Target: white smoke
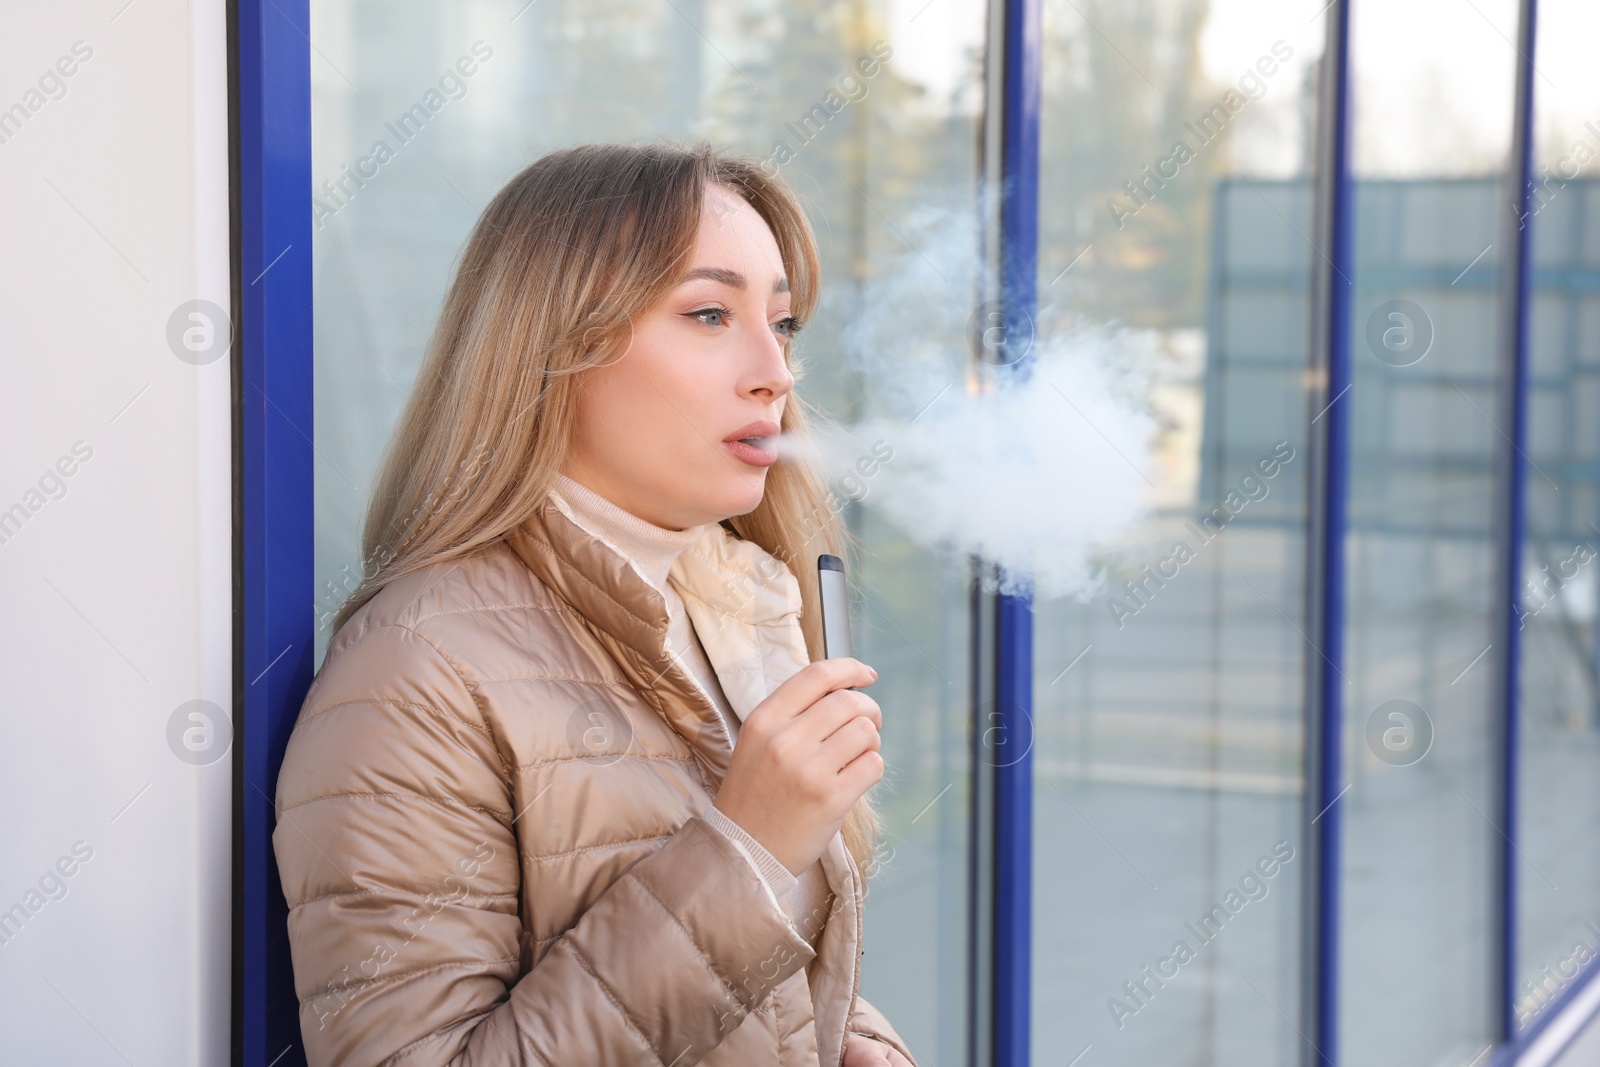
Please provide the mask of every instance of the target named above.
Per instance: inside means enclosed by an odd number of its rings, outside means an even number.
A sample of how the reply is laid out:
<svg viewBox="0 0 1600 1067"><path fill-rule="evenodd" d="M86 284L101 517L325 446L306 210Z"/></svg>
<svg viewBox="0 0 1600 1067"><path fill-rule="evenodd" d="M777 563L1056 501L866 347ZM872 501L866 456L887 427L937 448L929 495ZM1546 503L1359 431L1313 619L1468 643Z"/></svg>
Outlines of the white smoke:
<svg viewBox="0 0 1600 1067"><path fill-rule="evenodd" d="M821 464L844 496L862 500L926 548L974 553L1002 565L1001 590L1011 593L1028 591L1041 598L1090 595L1100 578L1096 558L1147 514L1158 477L1150 458L1155 425L1146 402L1153 355L1147 334L1053 322L1031 346L1032 366L1026 376L995 374L987 386L967 368L975 298L978 256L970 221L932 213L902 229L911 246L899 264L865 287L842 336L850 363L865 379L865 398L870 407L848 424L815 427ZM1012 338L1025 343L1030 323L1010 324Z"/></svg>

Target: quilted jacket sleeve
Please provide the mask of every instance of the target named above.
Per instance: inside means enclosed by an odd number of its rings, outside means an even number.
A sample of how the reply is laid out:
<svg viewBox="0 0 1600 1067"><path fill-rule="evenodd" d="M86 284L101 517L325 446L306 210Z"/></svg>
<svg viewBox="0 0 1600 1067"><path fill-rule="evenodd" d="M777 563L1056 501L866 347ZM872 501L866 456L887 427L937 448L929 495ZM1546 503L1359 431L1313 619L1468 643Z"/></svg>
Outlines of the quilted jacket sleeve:
<svg viewBox="0 0 1600 1067"><path fill-rule="evenodd" d="M786 901L798 882L798 878L790 872L762 845L719 809L714 806L707 809L705 817L708 823L733 842L761 878L771 894L774 905L782 907L786 914L791 910L781 902Z"/></svg>
<svg viewBox="0 0 1600 1067"><path fill-rule="evenodd" d="M858 995L855 1000L847 1027L847 1033L855 1033L870 1037L893 1047L916 1066L917 1062L908 1045L879 1010Z"/></svg>
<svg viewBox="0 0 1600 1067"><path fill-rule="evenodd" d="M290 911L288 925L303 1036L310 1067L470 1067L696 1064L781 982L815 958L749 865L723 836L697 815L617 879L526 975L521 976L520 861L507 768L467 686L446 657L412 629L393 624L364 633L320 674L293 731L278 782L273 842Z"/></svg>

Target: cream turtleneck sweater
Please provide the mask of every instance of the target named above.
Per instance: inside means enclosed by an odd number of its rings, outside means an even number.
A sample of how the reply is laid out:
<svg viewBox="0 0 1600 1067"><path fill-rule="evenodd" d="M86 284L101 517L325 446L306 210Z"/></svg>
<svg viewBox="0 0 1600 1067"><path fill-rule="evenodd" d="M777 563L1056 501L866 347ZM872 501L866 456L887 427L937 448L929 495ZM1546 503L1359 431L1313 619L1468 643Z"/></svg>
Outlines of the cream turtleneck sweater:
<svg viewBox="0 0 1600 1067"><path fill-rule="evenodd" d="M564 474L559 474L553 493L569 506L572 516L584 529L625 556L644 579L664 597L668 611L667 649L714 706L732 742L736 745L740 725L725 696L680 598L667 577L679 554L706 532L703 526L676 531L654 525L625 510ZM705 814L707 821L729 839L756 871L769 893L792 922L799 916L798 933L814 946L825 922L830 891L819 859L797 877L742 828L713 805Z"/></svg>

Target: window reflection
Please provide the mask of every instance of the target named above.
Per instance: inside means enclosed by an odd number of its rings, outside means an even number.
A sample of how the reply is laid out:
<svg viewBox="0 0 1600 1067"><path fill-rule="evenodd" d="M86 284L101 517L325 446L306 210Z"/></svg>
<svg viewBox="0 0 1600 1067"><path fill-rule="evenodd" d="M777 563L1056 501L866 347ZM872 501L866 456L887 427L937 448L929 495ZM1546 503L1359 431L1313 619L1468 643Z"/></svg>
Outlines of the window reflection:
<svg viewBox="0 0 1600 1067"><path fill-rule="evenodd" d="M1600 80L1581 50L1600 28L1592 5L1561 1L1539 5L1534 76L1534 187L1527 216L1532 265L1528 347L1529 373L1525 527L1522 567L1519 804L1518 839L1527 862L1519 866L1515 1021L1524 1026L1570 986L1578 968L1600 953L1600 865L1590 844L1600 826L1600 684L1600 649L1596 628L1596 575L1600 573L1600 325L1600 164Z"/></svg>
<svg viewBox="0 0 1600 1067"><path fill-rule="evenodd" d="M1297 1059L1302 771L1303 572L1307 419L1305 392L1312 269L1310 175L1321 4L1181 3L1134 4L1047 2L1045 22L1040 335L1066 336L1097 323L1120 329L1127 361L1149 351L1147 402L1158 422L1150 464L1151 516L1104 554L1106 586L1082 603L1066 598L1038 602L1034 1049L1067 1061L1091 1042L1096 1063L1288 1063Z"/></svg>
<svg viewBox="0 0 1600 1067"><path fill-rule="evenodd" d="M1444 3L1352 8L1353 265L1350 334L1350 460L1346 606L1344 853L1342 865L1341 1043L1350 1064L1470 1060L1489 1044L1494 1031L1497 844L1490 723L1496 697L1484 653L1493 642L1493 461L1503 439L1492 423L1500 216L1497 200L1510 141L1516 5L1506 0L1463 20Z"/></svg>

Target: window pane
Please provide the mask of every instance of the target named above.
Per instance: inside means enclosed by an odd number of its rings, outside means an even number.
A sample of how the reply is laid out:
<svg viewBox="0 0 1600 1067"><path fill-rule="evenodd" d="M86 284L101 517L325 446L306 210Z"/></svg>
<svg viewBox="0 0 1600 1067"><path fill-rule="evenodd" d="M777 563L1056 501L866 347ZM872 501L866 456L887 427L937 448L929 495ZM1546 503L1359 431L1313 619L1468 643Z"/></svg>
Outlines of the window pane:
<svg viewBox="0 0 1600 1067"><path fill-rule="evenodd" d="M1154 416L1154 434L1141 455L1122 457L1098 444L1066 458L1097 478L1132 477L1150 510L1098 552L1106 584L1087 596L1037 599L1034 1049L1064 1063L1092 1042L1094 1063L1140 1065L1168 1062L1293 1063L1299 1054L1301 812L1303 787L1304 580L1308 351L1312 264L1311 150L1323 6L1222 0L1147 4L1046 0L1039 337L1069 352L1084 334L1110 330L1110 366L1144 377L1139 399ZM1098 492L1073 501L1082 510L1105 506ZM1094 418L1062 404L1060 419Z"/></svg>
<svg viewBox="0 0 1600 1067"><path fill-rule="evenodd" d="M972 271L945 263L907 285L906 261L933 266L928 233L974 232L984 10L980 2L791 4L710 0L483 0L445 5L316 0L311 4L315 197L318 663L325 654L332 614L360 579L359 526L381 451L410 387L458 251L488 199L525 164L550 149L578 142L703 136L773 161L805 201L822 245L825 302L798 346L808 367L801 391L848 431L835 436L836 491L863 546L855 607L858 653L878 667L888 773L876 796L888 830L869 904L863 991L929 1062L956 1062L966 1041L967 606L962 562L913 540L876 506L912 452L896 431L918 413L900 375L862 338L891 338L898 352L933 352L942 372L966 357L928 305L956 306L948 294L971 291ZM871 451L879 441L894 456L885 462Z"/></svg>
<svg viewBox="0 0 1600 1067"><path fill-rule="evenodd" d="M1516 7L1512 0L1475 4L1477 11L1437 0L1404 5L1354 5L1351 49L1354 258L1350 329L1351 425L1344 679L1346 794L1340 802L1343 830L1340 981L1342 1062L1352 1066L1470 1061L1490 1043L1497 1010L1492 960L1496 925L1495 757L1491 749L1492 671L1486 666L1493 626L1492 461L1504 442L1493 423L1501 179L1510 137Z"/></svg>
<svg viewBox="0 0 1600 1067"><path fill-rule="evenodd" d="M1600 12L1590 3L1556 0L1539 4L1534 79L1534 188L1529 220L1532 258L1525 531L1523 559L1518 846L1529 862L1518 867L1517 1019L1522 1024L1536 1015L1600 949L1600 855L1592 845L1600 831L1600 649L1595 628L1600 516L1600 294L1600 166L1600 76L1585 50L1600 32Z"/></svg>

